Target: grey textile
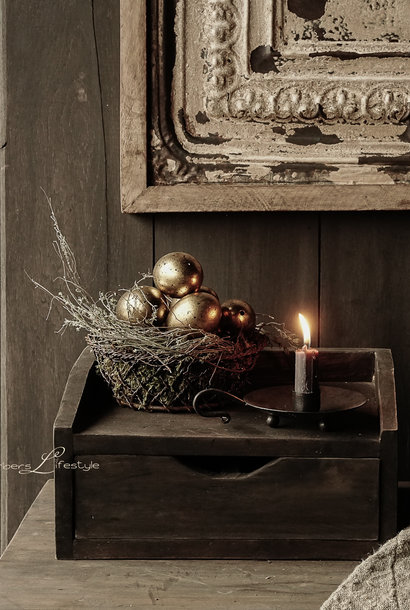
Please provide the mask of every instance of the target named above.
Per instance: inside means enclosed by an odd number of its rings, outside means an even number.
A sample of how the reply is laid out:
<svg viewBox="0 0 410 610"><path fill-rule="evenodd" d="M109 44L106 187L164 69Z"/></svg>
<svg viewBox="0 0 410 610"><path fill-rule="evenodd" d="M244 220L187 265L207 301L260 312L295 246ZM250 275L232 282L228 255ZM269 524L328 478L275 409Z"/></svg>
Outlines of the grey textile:
<svg viewBox="0 0 410 610"><path fill-rule="evenodd" d="M321 607L321 610L410 610L410 527L399 533L396 537L388 541L375 553L362 562Z"/></svg>

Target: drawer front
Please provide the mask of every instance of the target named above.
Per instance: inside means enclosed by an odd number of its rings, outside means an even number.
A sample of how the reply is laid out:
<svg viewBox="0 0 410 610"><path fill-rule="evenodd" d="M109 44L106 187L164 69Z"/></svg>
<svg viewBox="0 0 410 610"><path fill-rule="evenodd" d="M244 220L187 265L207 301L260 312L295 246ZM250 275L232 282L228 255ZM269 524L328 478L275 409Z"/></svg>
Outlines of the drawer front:
<svg viewBox="0 0 410 610"><path fill-rule="evenodd" d="M116 455L82 455L75 458L85 463L92 461L100 464L97 470L75 472L74 514L76 538L99 539L261 539L377 540L379 527L379 459L277 458L228 458Z"/></svg>

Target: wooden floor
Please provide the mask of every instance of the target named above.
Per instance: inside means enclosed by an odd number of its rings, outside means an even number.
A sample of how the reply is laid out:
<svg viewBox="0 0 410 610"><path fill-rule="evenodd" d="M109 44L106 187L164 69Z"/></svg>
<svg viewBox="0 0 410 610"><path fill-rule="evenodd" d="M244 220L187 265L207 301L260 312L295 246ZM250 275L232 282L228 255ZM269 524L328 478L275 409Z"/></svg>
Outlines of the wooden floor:
<svg viewBox="0 0 410 610"><path fill-rule="evenodd" d="M0 561L0 609L51 610L82 608L106 608L112 610L119 608L137 608L141 610L156 607L171 610L230 610L319 610L320 606L355 566L356 562L282 561L165 561L160 560L140 561L57 561L54 557L53 481L48 481L33 504Z"/></svg>

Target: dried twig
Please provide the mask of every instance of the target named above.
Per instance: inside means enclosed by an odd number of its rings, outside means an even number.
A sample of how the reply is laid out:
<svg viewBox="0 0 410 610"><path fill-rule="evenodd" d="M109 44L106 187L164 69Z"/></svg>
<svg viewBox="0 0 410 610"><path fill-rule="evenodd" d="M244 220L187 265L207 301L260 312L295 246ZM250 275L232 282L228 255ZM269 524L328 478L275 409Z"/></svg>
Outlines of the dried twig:
<svg viewBox="0 0 410 610"><path fill-rule="evenodd" d="M52 244L62 264L62 275L54 281L61 287L55 292L32 280L35 286L45 291L51 297L50 308L57 302L68 314L59 332L71 326L77 331L85 331L87 343L91 346L96 356L100 372L110 384L117 399L130 406L160 404L167 408L181 400L189 401L192 394L207 386L211 382L232 389L244 373L252 368L261 349L268 344L276 344L286 348L296 346L296 337L271 316L263 316L264 320L258 324L253 334L249 337L239 336L236 340L199 330L161 328L153 325L153 317L135 324L118 319L115 310L118 296L113 293L100 293L98 300L94 300L81 285L74 254L60 229L51 204L51 199L47 197L51 212L51 217L57 240ZM141 274L136 286L151 283L152 275Z"/></svg>

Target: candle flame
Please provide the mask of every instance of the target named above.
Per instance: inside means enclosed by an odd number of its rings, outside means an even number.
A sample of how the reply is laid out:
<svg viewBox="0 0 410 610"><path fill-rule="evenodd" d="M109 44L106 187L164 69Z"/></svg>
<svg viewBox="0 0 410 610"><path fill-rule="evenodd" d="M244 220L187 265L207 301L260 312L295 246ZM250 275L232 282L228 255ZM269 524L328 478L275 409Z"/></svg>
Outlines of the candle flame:
<svg viewBox="0 0 410 610"><path fill-rule="evenodd" d="M311 337L310 328L308 323L305 317L300 313L299 314L299 320L302 327L303 335L303 339L304 345L306 345L309 349L310 347L311 341Z"/></svg>

